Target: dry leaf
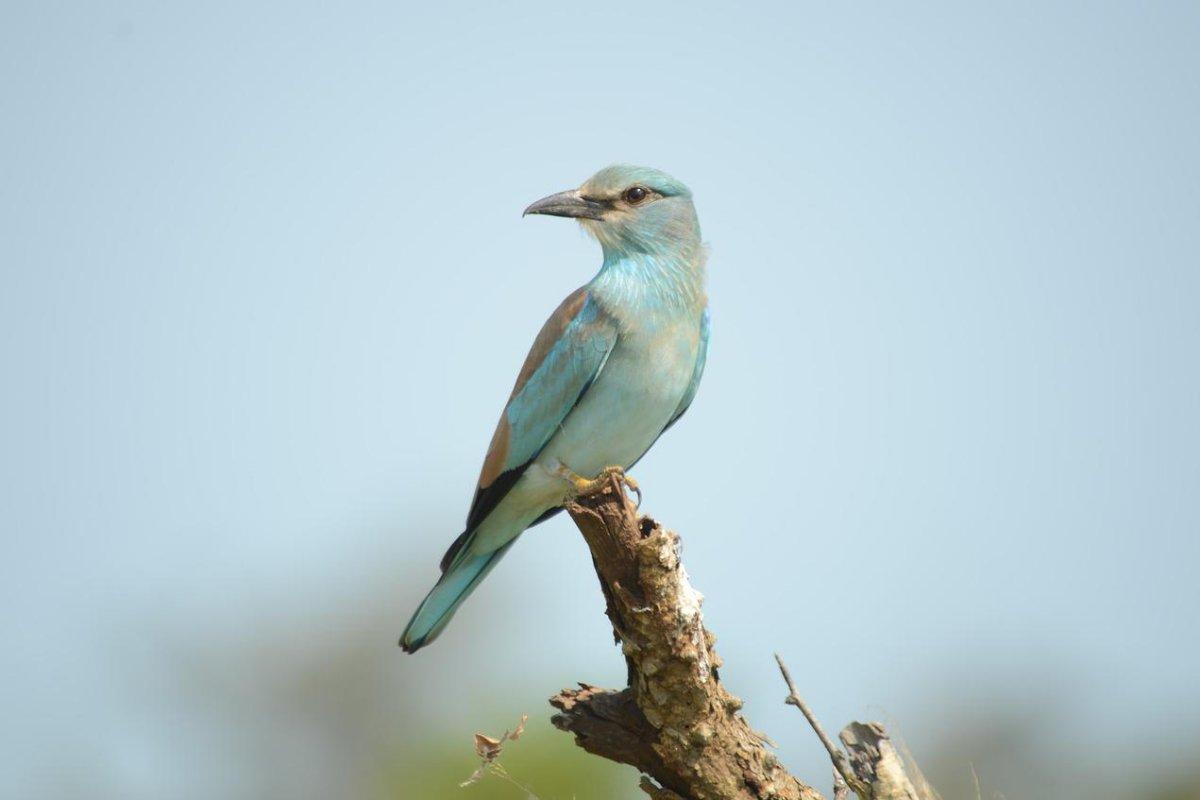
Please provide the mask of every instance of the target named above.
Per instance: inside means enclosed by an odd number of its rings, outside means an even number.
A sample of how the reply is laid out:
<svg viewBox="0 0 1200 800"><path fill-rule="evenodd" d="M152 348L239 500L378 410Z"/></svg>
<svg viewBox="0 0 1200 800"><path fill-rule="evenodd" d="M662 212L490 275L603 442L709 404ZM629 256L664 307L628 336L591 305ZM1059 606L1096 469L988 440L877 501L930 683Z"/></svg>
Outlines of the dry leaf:
<svg viewBox="0 0 1200 800"><path fill-rule="evenodd" d="M528 714L523 714L517 727L508 737L510 740L517 740L524 731L525 725L528 719Z"/></svg>
<svg viewBox="0 0 1200 800"><path fill-rule="evenodd" d="M474 732L474 750L481 759L480 765L468 779L460 784L460 787L466 787L479 781L489 770L511 782L516 783L506 772L497 760L503 750L503 746L506 741L518 739L523 733L528 718L528 714L523 714L516 728L511 732L507 731L498 739L479 732ZM530 791L529 796L535 797ZM518 783L516 785L527 788Z"/></svg>
<svg viewBox="0 0 1200 800"><path fill-rule="evenodd" d="M486 761L493 761L502 752L502 745L504 738L497 739L478 732L474 733L475 750L478 755Z"/></svg>

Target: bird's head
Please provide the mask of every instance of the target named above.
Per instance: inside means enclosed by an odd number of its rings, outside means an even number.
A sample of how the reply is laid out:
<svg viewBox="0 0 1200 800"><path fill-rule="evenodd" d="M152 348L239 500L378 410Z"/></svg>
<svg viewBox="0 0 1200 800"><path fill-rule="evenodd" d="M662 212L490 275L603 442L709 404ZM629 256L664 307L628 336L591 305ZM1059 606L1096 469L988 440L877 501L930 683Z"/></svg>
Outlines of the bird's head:
<svg viewBox="0 0 1200 800"><path fill-rule="evenodd" d="M690 190L675 178L655 169L628 165L614 165L602 169L578 188L554 194L537 201L525 209L524 215L537 214L576 218L601 244L607 255L656 254L692 250L700 247L700 232Z"/></svg>

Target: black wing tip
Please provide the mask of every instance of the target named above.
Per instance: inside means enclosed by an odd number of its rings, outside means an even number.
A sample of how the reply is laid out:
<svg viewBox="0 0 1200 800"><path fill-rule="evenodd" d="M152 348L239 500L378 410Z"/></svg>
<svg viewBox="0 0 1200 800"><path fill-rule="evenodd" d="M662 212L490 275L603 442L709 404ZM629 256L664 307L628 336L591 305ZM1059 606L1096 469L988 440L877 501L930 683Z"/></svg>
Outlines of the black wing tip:
<svg viewBox="0 0 1200 800"><path fill-rule="evenodd" d="M466 542L473 529L469 528L456 537L443 556L440 562L439 566L441 573L445 573Z"/></svg>
<svg viewBox="0 0 1200 800"><path fill-rule="evenodd" d="M414 654L428 643L425 637L411 641L405 638L401 638L399 641L399 645L403 652L410 654Z"/></svg>
<svg viewBox="0 0 1200 800"><path fill-rule="evenodd" d="M525 470L530 466L540 453L540 447L538 452L522 464L518 465L503 472L489 485L478 490L467 519L466 532L474 531L499 504L524 474Z"/></svg>

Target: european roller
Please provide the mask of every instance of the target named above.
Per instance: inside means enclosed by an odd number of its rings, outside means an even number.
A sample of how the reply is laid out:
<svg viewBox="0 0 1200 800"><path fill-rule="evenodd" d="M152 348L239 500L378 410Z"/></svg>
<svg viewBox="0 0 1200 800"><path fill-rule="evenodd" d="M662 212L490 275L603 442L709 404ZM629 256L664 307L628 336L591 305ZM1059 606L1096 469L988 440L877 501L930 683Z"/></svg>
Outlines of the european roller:
<svg viewBox="0 0 1200 800"><path fill-rule="evenodd" d="M523 213L574 218L602 245L603 263L592 281L567 296L544 324L522 366L486 453L464 530L441 559L441 577L417 609L399 641L404 650L412 653L435 640L467 597L526 529L555 515L569 499L592 488L604 476L631 468L692 403L705 365L709 326L705 285L705 252L690 189L670 176L650 168L616 165L601 170L577 189L556 193L531 204Z"/></svg>

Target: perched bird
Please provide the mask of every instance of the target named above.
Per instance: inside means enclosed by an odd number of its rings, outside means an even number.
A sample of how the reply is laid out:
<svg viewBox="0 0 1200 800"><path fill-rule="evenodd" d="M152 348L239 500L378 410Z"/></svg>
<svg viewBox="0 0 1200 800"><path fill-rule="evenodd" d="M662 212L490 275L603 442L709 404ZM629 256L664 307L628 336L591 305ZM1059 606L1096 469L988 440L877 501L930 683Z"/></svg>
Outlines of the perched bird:
<svg viewBox="0 0 1200 800"><path fill-rule="evenodd" d="M624 474L687 409L695 396L705 363L709 326L705 288L705 252L690 190L679 181L655 169L616 164L601 170L577 189L556 193L531 204L523 213L575 218L602 246L603 263L595 277L564 300L541 329L519 373L486 454L464 531L453 543L441 561L441 577L414 614L399 642L405 651L414 652L437 638L459 606L525 530L557 513L568 499L590 489L609 473Z"/></svg>

